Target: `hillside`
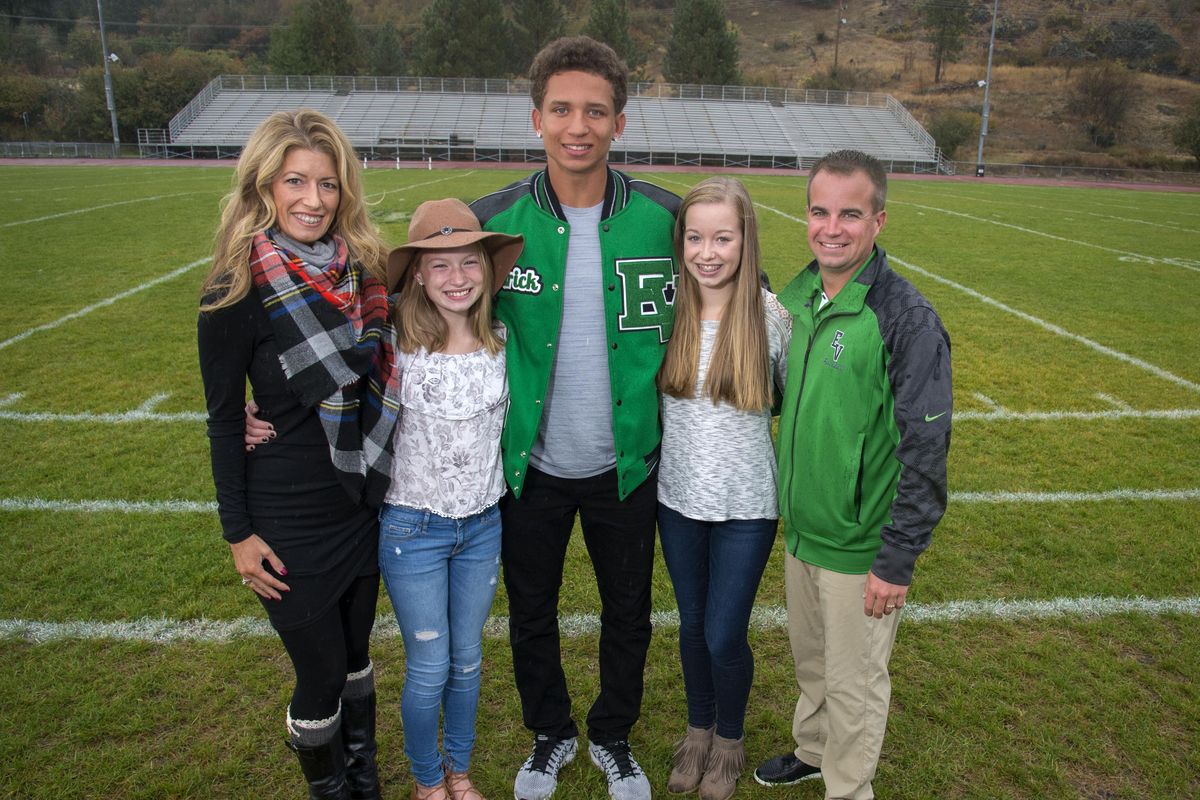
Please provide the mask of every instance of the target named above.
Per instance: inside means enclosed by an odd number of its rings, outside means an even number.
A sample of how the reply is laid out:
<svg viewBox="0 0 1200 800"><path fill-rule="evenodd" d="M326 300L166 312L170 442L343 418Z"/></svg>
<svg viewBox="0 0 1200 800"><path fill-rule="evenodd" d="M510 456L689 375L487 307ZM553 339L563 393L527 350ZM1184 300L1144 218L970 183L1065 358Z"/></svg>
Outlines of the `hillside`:
<svg viewBox="0 0 1200 800"><path fill-rule="evenodd" d="M1000 5L1000 34L997 39L990 99L991 113L985 158L990 161L1190 169L1191 160L1173 151L1167 129L1188 105L1200 99L1200 3L1176 0L1036 2L1029 0L1005 0ZM992 3L978 2L973 14L976 20L959 60L946 68L941 84L933 83L933 65L914 0L844 0L840 36L836 35L837 9L826 2L750 2L727 0L726 8L740 32L741 67L746 84L848 89L892 93L927 127L939 112L954 110L980 116L983 91L976 83L985 76ZM1049 59L1057 43L1106 34L1111 25L1140 20L1152 22L1181 45L1171 65L1175 76L1137 72L1137 96L1112 148L1104 149L1091 145L1081 123L1066 111L1073 84L1088 62ZM665 39L653 43L646 72L657 77L666 46ZM669 30L669 10L654 25L651 12L642 12L643 30ZM977 132L954 155L961 160L974 161ZM838 65L837 77L830 77L836 46Z"/></svg>

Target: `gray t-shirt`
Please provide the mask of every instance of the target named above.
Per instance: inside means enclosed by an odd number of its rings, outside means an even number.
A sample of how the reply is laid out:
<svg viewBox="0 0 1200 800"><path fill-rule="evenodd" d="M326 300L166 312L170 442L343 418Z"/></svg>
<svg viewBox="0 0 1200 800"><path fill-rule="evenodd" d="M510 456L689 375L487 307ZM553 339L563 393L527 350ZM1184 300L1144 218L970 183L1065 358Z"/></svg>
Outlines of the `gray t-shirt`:
<svg viewBox="0 0 1200 800"><path fill-rule="evenodd" d="M687 399L661 395L663 437L657 497L662 504L691 519L714 522L736 519L777 519L776 460L771 435L771 414L769 408L756 412L741 411L724 402L714 406L711 398L697 395ZM773 294L763 290L770 366L778 391L782 392L786 376L787 347L790 338L791 318ZM697 385L702 389L720 322L702 320Z"/></svg>
<svg viewBox="0 0 1200 800"><path fill-rule="evenodd" d="M586 209L563 207L570 229L563 289L563 314L554 367L551 374L538 436L530 453L530 462L538 469L556 477L574 479L594 476L613 468L616 462L612 425L612 415L599 234L602 204Z"/></svg>

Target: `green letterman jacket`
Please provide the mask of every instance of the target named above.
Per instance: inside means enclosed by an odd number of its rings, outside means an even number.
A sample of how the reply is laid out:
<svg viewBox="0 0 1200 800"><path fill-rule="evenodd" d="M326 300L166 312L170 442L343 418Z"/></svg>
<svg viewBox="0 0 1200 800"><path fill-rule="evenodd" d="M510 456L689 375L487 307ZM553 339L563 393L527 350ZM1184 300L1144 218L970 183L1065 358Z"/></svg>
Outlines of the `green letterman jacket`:
<svg viewBox="0 0 1200 800"><path fill-rule="evenodd" d="M910 283L889 268L884 250L880 247L829 304L819 311L822 283L814 261L777 296L794 318L778 437L780 511L783 518L787 552L805 562L847 575L871 572L889 583L909 585L917 556L928 546L933 530L944 513L947 499L946 460L950 442L952 394L949 336L929 303Z"/></svg>
<svg viewBox="0 0 1200 800"><path fill-rule="evenodd" d="M672 227L680 201L677 195L609 168L599 234L608 348L607 372L611 389L614 444L619 491L621 500L645 480L657 464L661 433L655 380L673 324L676 269L673 256ZM557 347L563 309L563 286L570 229L545 169L478 200L470 205L485 230L525 235L525 246L519 261L496 297L495 314L508 328L506 355L511 402L501 440L506 481L519 498L532 448L537 435Z"/></svg>

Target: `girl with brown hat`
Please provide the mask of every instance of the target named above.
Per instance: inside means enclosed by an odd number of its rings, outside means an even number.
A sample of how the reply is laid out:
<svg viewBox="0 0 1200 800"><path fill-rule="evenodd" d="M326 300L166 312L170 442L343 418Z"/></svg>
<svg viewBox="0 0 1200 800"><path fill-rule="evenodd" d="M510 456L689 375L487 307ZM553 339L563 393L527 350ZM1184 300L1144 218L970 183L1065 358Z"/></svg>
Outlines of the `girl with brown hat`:
<svg viewBox="0 0 1200 800"><path fill-rule="evenodd" d="M492 298L508 277L524 244L522 237L481 231L475 215L461 201L449 199L422 203L411 217L409 243L390 252L386 285L399 295L396 303L402 410L394 441L392 481L381 517L379 562L404 642L407 666L401 706L405 746L415 780L413 800L484 800L467 775L474 743L482 651L482 630L495 594L499 572L501 527L498 501L505 491L499 443L508 404L503 329L492 321ZM438 748L438 716L442 716L442 753Z"/></svg>

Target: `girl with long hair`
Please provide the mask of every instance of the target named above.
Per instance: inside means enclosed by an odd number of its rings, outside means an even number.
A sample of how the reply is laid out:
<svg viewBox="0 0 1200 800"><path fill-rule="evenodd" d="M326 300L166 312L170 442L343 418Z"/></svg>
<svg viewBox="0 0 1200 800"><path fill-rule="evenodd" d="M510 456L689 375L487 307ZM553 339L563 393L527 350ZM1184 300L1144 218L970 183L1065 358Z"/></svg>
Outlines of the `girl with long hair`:
<svg viewBox="0 0 1200 800"><path fill-rule="evenodd" d="M746 635L755 594L775 538L778 517L775 479L776 467L770 427L775 389L782 390L790 325L788 313L761 284L757 222L750 197L739 180L720 177L702 181L684 198L675 227L676 258L681 265L673 331L658 377L663 427L662 455L658 488L660 541L673 585L680 616L679 644L688 714L687 734L677 744L667 790L677 793L699 791L702 800L725 800L732 795L744 764L743 720L753 677L753 658Z"/></svg>
<svg viewBox="0 0 1200 800"><path fill-rule="evenodd" d="M331 120L312 110L272 113L251 135L238 163L233 191L226 199L215 241L214 265L204 282L198 328L199 359L206 397L212 468L221 524L242 584L257 594L295 669L295 684L286 715L287 743L297 756L312 798L380 798L376 766L374 674L368 648L378 597L378 512L391 475L392 435L400 406L395 339L385 290L386 248L367 217L356 159L351 144ZM260 415L271 424L279 439L271 448L242 448L247 378Z"/></svg>
<svg viewBox="0 0 1200 800"><path fill-rule="evenodd" d="M379 562L405 646L406 672L401 705L405 747L415 781L412 800L484 800L467 775L474 744L482 655L482 630L495 594L499 572L501 528L498 500L506 492L499 441L508 405L503 329L492 324L492 297L505 282L523 246L523 237L483 232L474 214L459 200L426 201L412 214L408 244L391 251L387 283L398 296L396 307L402 380L400 421L396 429L392 481L382 513ZM437 746L441 716L442 752Z"/></svg>

